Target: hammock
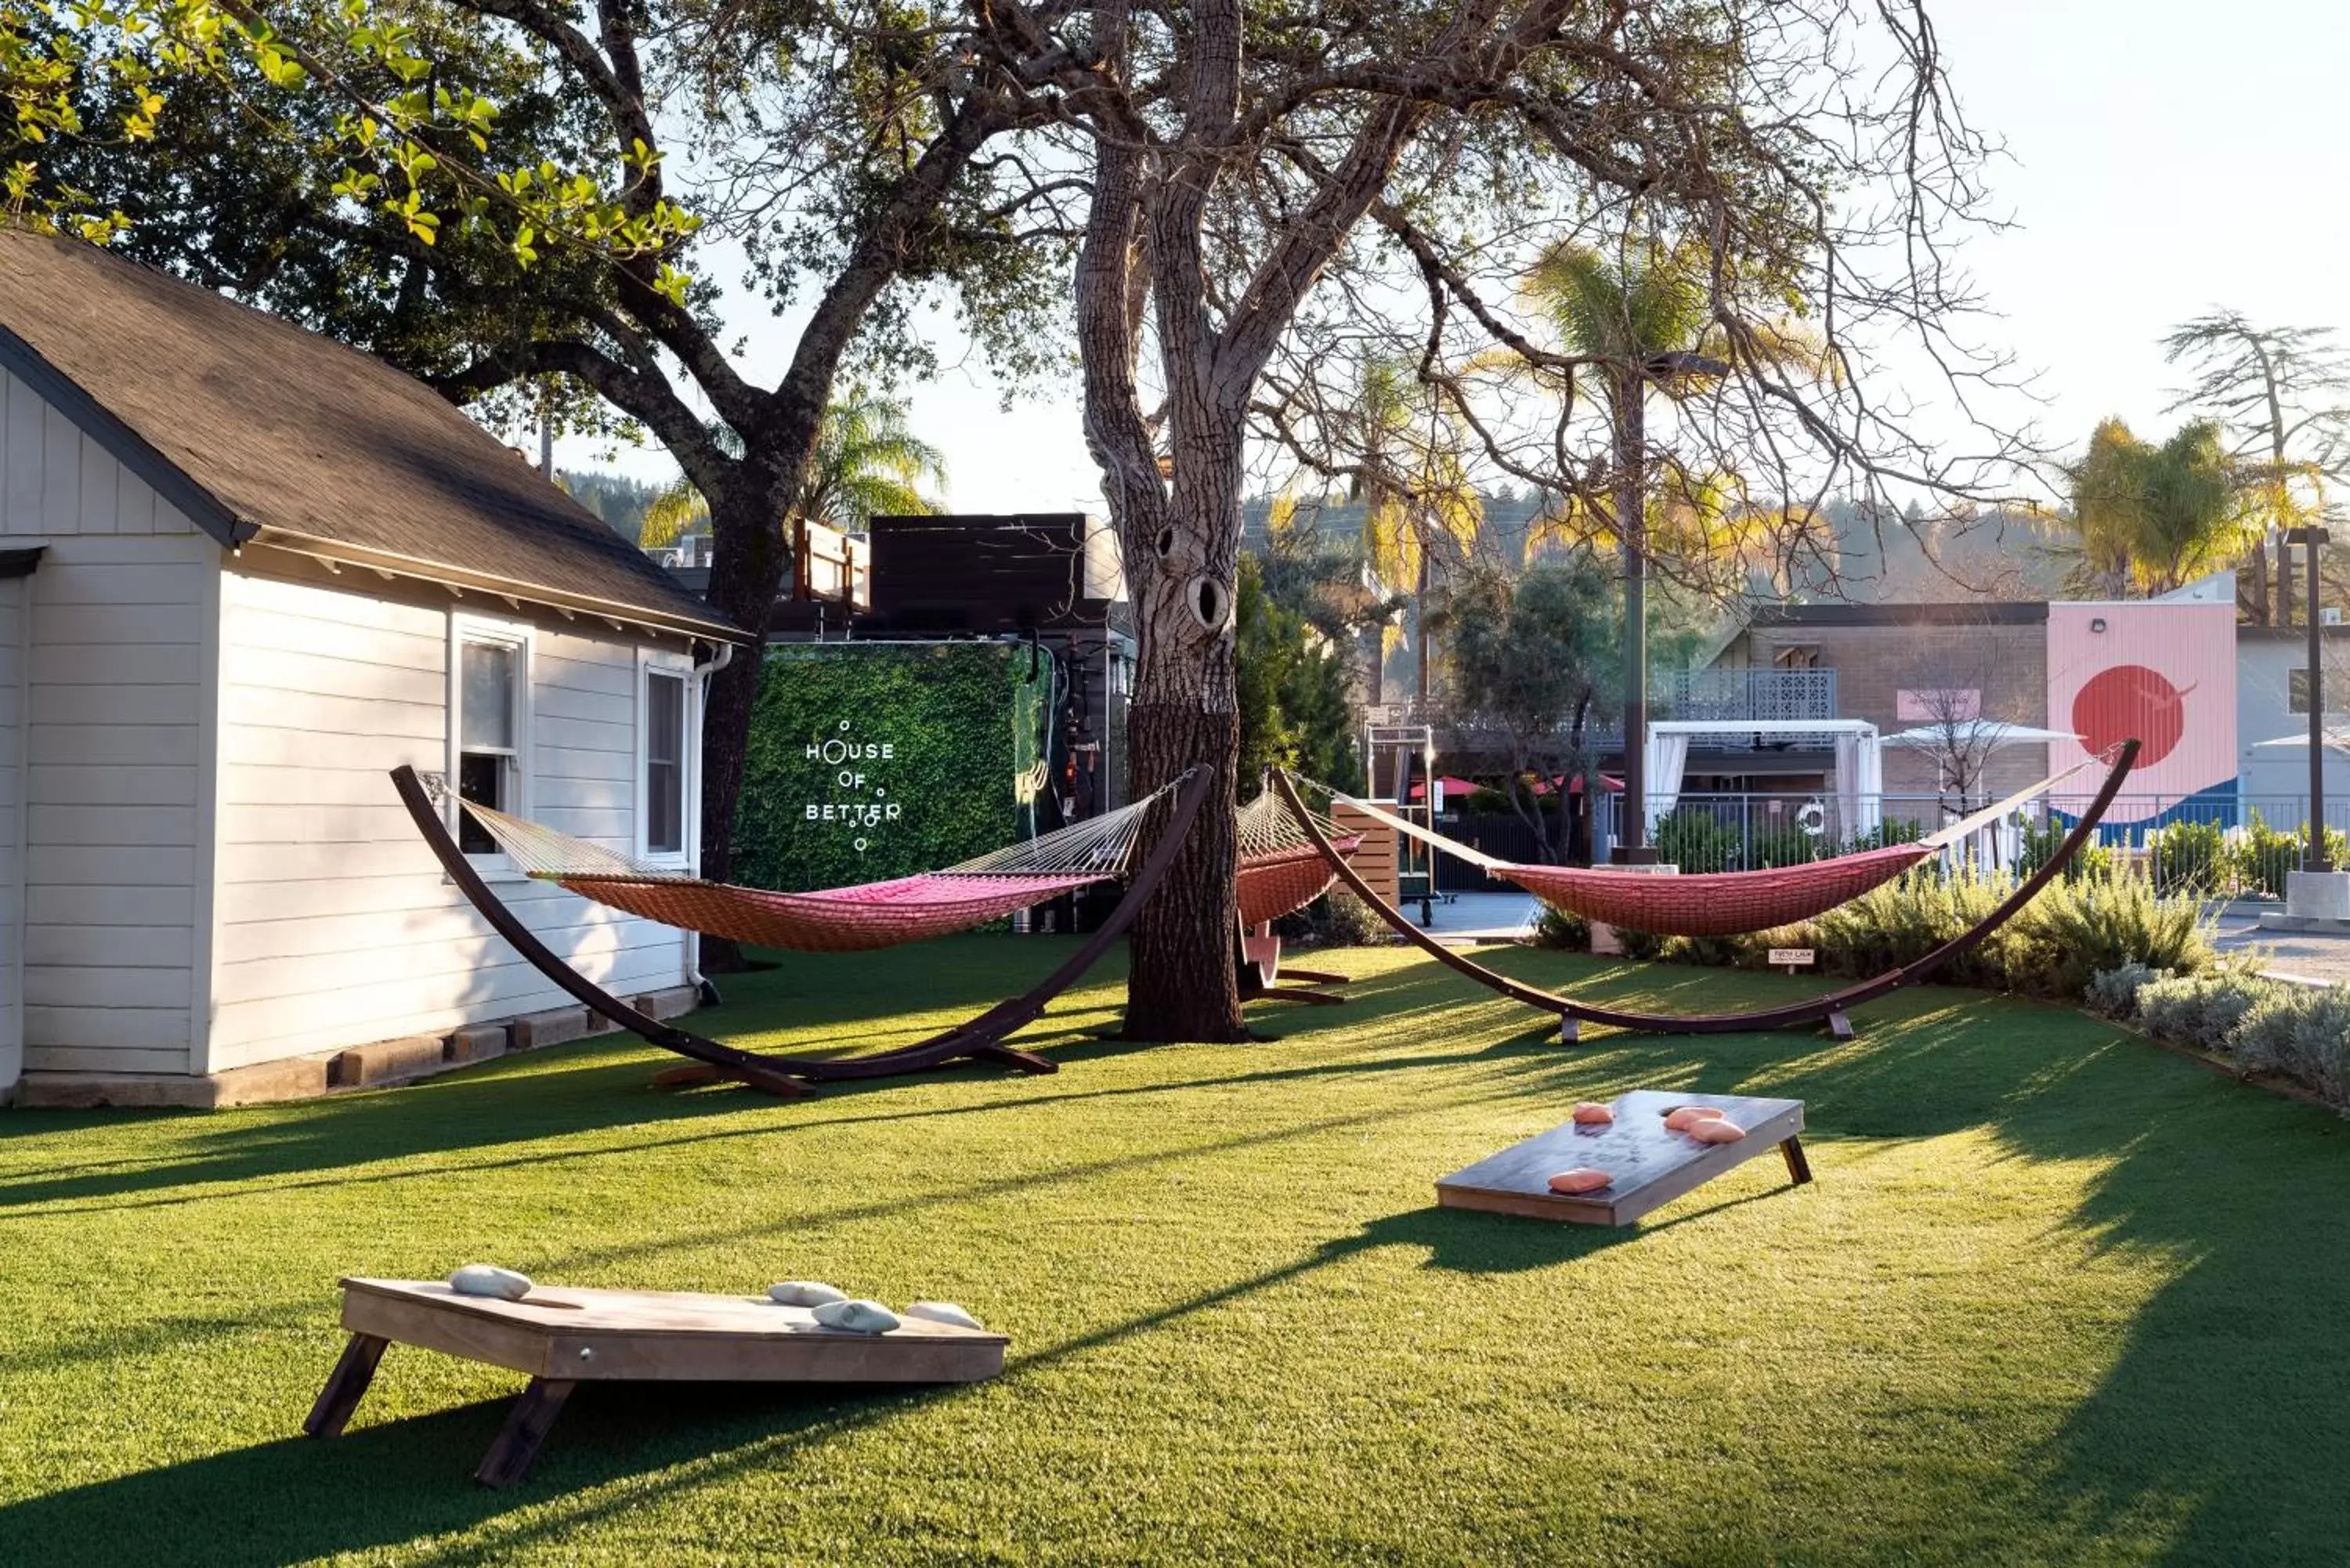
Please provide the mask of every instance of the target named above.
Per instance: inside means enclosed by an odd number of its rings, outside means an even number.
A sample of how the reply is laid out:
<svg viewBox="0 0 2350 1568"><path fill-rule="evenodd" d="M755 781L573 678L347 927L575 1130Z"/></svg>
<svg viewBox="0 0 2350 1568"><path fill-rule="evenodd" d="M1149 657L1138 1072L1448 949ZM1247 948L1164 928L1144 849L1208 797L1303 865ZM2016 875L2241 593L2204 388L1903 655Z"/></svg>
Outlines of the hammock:
<svg viewBox="0 0 2350 1568"><path fill-rule="evenodd" d="M592 900L659 922L758 946L806 952L873 950L961 931L1078 889L1124 877L1147 814L1174 785L1129 805L937 872L808 893L781 893L705 880L671 868L648 866L584 839L466 800L460 803L520 869Z"/></svg>
<svg viewBox="0 0 2350 1568"><path fill-rule="evenodd" d="M1305 908L1330 888L1336 878L1317 847L1300 829L1294 815L1268 788L1237 812L1238 865L1236 893L1242 927L1253 929ZM1360 835L1345 835L1335 823L1316 815L1315 824L1343 855L1351 853L1360 843Z"/></svg>
<svg viewBox="0 0 2350 1568"><path fill-rule="evenodd" d="M1371 805L1314 786L1390 827L1526 889L1555 908L1583 918L1640 932L1693 937L1740 934L1804 920L1851 900L1934 856L2097 761L2088 758L1917 842L1859 852L1782 868L1690 875L1655 875L1626 870L1512 863L1486 855Z"/></svg>

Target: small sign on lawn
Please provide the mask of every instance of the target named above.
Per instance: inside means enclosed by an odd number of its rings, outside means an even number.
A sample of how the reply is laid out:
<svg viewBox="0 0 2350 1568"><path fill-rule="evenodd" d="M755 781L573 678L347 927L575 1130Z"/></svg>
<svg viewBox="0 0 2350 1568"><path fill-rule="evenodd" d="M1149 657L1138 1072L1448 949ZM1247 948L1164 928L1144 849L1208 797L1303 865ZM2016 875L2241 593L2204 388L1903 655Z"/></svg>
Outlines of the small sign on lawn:
<svg viewBox="0 0 2350 1568"><path fill-rule="evenodd" d="M1815 960L1815 950L1808 948L1774 948L1769 950L1768 962L1774 967L1784 966L1792 972L1795 968L1814 966Z"/></svg>

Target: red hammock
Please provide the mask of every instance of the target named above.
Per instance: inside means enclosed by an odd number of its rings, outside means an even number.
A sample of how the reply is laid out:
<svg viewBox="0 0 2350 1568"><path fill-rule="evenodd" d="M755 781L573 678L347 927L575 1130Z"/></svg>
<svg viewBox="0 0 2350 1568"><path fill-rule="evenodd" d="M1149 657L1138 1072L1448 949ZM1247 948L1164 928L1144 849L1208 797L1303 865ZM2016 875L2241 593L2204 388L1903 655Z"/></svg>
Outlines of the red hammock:
<svg viewBox="0 0 2350 1568"><path fill-rule="evenodd" d="M1854 853L1782 868L1687 875L1657 875L1617 869L1516 864L1497 859L1360 800L1347 800L1352 809L1523 888L1564 912L1643 933L1695 937L1742 934L1803 920L1848 902L1925 860L2098 761L2094 758L2082 761L1917 842Z"/></svg>
<svg viewBox="0 0 2350 1568"><path fill-rule="evenodd" d="M1643 932L1696 937L1747 933L1805 919L1853 899L1939 852L1934 846L1907 844L1770 870L1664 876L1610 869L1495 863L1486 869L1520 886L1555 907L1586 919Z"/></svg>
<svg viewBox="0 0 2350 1568"><path fill-rule="evenodd" d="M1238 874L1236 890L1242 925L1254 929L1304 908L1327 890L1336 879L1318 850L1308 845L1243 859ZM1353 846L1353 841L1336 841L1342 855Z"/></svg>
<svg viewBox="0 0 2350 1568"><path fill-rule="evenodd" d="M638 880L599 876L556 878L560 886L588 898L661 923L767 948L809 952L840 952L876 950L957 932L1109 878L1108 874L1019 875L937 873L814 893L787 894L697 880L675 879Z"/></svg>

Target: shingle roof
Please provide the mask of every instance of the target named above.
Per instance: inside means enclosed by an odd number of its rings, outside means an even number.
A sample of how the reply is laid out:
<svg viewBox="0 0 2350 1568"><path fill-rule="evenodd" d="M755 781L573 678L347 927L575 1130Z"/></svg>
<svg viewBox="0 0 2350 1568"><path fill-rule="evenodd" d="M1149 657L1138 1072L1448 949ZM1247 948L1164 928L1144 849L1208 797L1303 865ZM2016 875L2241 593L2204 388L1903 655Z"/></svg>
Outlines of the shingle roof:
<svg viewBox="0 0 2350 1568"><path fill-rule="evenodd" d="M0 364L20 375L224 544L275 543L410 575L727 640L750 639L507 448L427 387L379 360L273 317L77 241L0 228Z"/></svg>

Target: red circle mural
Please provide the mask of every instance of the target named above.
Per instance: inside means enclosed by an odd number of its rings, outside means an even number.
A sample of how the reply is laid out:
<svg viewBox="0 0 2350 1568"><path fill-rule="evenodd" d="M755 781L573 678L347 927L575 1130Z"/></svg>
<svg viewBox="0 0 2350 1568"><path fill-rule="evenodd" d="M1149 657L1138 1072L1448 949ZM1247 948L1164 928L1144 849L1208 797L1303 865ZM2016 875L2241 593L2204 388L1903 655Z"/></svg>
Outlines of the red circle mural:
<svg viewBox="0 0 2350 1568"><path fill-rule="evenodd" d="M2142 665L2126 664L2109 668L2090 678L2076 693L2071 711L2072 727L2084 737L2084 745L2095 755L2133 735L2142 742L2134 771L2156 764L2168 755L2184 735L2186 694L2158 672Z"/></svg>

